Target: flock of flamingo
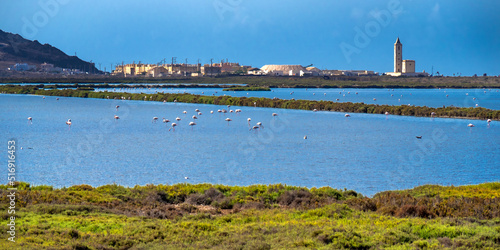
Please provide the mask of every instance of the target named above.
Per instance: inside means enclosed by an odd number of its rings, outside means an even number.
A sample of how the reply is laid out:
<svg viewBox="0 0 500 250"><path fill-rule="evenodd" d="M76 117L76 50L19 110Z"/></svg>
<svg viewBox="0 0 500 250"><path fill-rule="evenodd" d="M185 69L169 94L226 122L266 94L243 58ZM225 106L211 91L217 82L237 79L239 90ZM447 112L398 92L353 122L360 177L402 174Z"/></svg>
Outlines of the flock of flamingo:
<svg viewBox="0 0 500 250"><path fill-rule="evenodd" d="M163 117L162 122L166 124L170 123L171 127L170 126L169 131L175 131L175 127L178 126L178 122L182 120L182 118L178 117L174 118L176 122L169 123L171 122L170 121L170 120ZM197 123L193 121L198 119L199 118L197 117L202 115L202 113L199 109L195 109L195 113L199 116L193 115L191 118L194 120L190 122L189 121L188 126L192 127L196 125L197 125ZM247 118L248 126L249 126L249 130L254 130L259 129L264 127L261 122L257 122L256 125L252 126L250 122L251 122L251 118ZM237 114L242 112L242 110L240 109L236 109L234 110L229 110L229 114L230 113L235 113ZM216 111L219 113L228 113L227 109L220 109ZM156 116L152 118L152 123L155 123L160 119ZM228 117L224 120L228 122L228 126L232 119ZM114 119L116 120L120 119L120 117L116 115L114 115ZM279 115L276 113L272 113L273 118ZM70 127L71 125L71 120L69 119L67 123ZM185 115L189 112L183 110L183 114ZM116 107L117 112L120 106L118 104ZM30 116L29 118L28 118L31 123L32 119ZM214 113L213 109L210 113L210 114L214 114ZM228 109L232 106L228 105L227 106Z"/></svg>
<svg viewBox="0 0 500 250"><path fill-rule="evenodd" d="M249 130L254 130L258 129L263 128L262 122L258 122L253 127L250 122L251 122L251 118L247 118ZM175 131L175 127L179 124L177 124L181 119L180 117L176 117L175 119L177 123L172 122L169 131L171 130ZM193 121L199 119L196 115L191 116L193 120L187 124L191 127L198 125ZM240 109L230 110L231 105L227 105L228 110L229 108L229 113L240 113L243 111ZM73 122L69 118L65 123L70 129ZM228 113L227 109L218 109L217 112L220 113ZM162 122L166 124L170 123L170 119L162 118ZM202 116L202 112L198 109L194 109L198 116ZM28 124L33 124L33 118L28 116ZM153 123L157 122L159 118L157 117L153 117L152 122ZM233 120L229 117L224 120L228 122L228 124ZM114 115L114 120L120 120L120 116ZM435 111L431 113L431 118L434 118L436 115ZM474 127L474 124L470 123L466 126L470 127ZM279 115L276 113L272 113L273 118ZM491 119L487 119L488 126L492 121ZM344 115L346 118L351 116L347 113ZM118 104L116 107L117 112L120 106ZM390 115L389 111L385 113L386 116ZM313 109L312 112L317 112L317 109ZM209 114L214 114L213 109ZM187 114L187 111L183 111L183 114ZM376 97L372 99L376 102ZM41 98L45 99L45 95ZM307 139L306 135L303 139ZM289 93L292 95L294 92ZM358 95L358 92L354 93ZM60 100L57 97L56 100ZM472 98L475 100L477 98ZM341 92L338 93L341 94ZM350 94L350 92L347 93ZM468 95L468 93L465 94Z"/></svg>

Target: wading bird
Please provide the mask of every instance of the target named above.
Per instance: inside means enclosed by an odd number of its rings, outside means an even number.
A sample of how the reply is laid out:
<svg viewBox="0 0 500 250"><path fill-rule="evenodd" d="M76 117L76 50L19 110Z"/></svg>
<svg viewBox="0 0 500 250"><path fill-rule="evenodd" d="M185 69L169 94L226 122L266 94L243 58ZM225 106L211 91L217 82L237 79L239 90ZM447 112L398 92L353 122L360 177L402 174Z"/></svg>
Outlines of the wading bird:
<svg viewBox="0 0 500 250"><path fill-rule="evenodd" d="M350 117L350 114L345 114L345 117Z"/></svg>
<svg viewBox="0 0 500 250"><path fill-rule="evenodd" d="M172 128L174 132L175 131L175 127L178 125L176 123L172 123L171 125L171 129L170 127L169 132Z"/></svg>
<svg viewBox="0 0 500 250"><path fill-rule="evenodd" d="M193 114L192 119L199 119L194 115Z"/></svg>
<svg viewBox="0 0 500 250"><path fill-rule="evenodd" d="M153 123L154 122L155 124L158 119L158 117L153 117L152 122Z"/></svg>
<svg viewBox="0 0 500 250"><path fill-rule="evenodd" d="M273 118L274 117L278 116L278 114L276 113L272 113Z"/></svg>
<svg viewBox="0 0 500 250"><path fill-rule="evenodd" d="M248 122L249 127L250 125L251 118L248 118L247 120Z"/></svg>
<svg viewBox="0 0 500 250"><path fill-rule="evenodd" d="M180 121L181 119L182 118L176 117L176 121Z"/></svg>
<svg viewBox="0 0 500 250"><path fill-rule="evenodd" d="M117 112L120 106L118 105L116 105L116 110Z"/></svg>
<svg viewBox="0 0 500 250"><path fill-rule="evenodd" d="M115 115L114 116L115 121L116 120L120 119L119 116Z"/></svg>
<svg viewBox="0 0 500 250"><path fill-rule="evenodd" d="M260 127L264 128L262 124L262 122L257 122L257 127L258 125L260 129Z"/></svg>
<svg viewBox="0 0 500 250"><path fill-rule="evenodd" d="M229 122L233 120L229 118L227 118L224 120L228 122L228 126L229 126Z"/></svg>
<svg viewBox="0 0 500 250"><path fill-rule="evenodd" d="M164 123L166 123L171 122L167 119L163 118L162 121Z"/></svg>
<svg viewBox="0 0 500 250"><path fill-rule="evenodd" d="M192 127L197 124L194 122L190 122L188 125Z"/></svg>
<svg viewBox="0 0 500 250"><path fill-rule="evenodd" d="M72 124L71 119L68 119L66 122L66 123L68 126L70 130L71 124Z"/></svg>
<svg viewBox="0 0 500 250"><path fill-rule="evenodd" d="M27 119L29 124L32 124L32 117L28 117Z"/></svg>
<svg viewBox="0 0 500 250"><path fill-rule="evenodd" d="M474 127L475 126L471 123L470 123L466 126L470 127Z"/></svg>

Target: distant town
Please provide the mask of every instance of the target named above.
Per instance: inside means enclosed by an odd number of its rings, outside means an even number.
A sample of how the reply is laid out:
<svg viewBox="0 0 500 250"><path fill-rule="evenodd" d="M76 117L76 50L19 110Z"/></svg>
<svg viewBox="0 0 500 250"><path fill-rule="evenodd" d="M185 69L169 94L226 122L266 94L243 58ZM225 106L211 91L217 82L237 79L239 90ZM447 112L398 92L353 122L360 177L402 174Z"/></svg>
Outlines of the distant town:
<svg viewBox="0 0 500 250"><path fill-rule="evenodd" d="M92 67L78 69L58 67L53 64L45 62L41 64L17 63L6 69L9 71L24 71L44 73L68 75L89 74L110 74L115 76L128 77L138 77L140 76L151 77L188 76L193 77L226 75L244 75L277 76L294 76L298 77L311 76L377 76L381 73L368 70L349 70L327 69L320 69L311 65L304 66L300 65L265 65L260 68L253 67L249 65L241 65L237 62L230 62L226 59L219 62L207 64L200 64L176 63L176 58L172 57L170 63L166 63L166 58L157 64L140 63L116 64L110 73L100 70L94 70L96 64L91 62ZM402 44L398 37L394 46L394 72L383 73L382 75L399 76L430 76L425 71L421 72L415 72L415 60L402 60Z"/></svg>
<svg viewBox="0 0 500 250"><path fill-rule="evenodd" d="M29 41L17 35L0 31L0 42L4 47L0 47L0 59L2 48L8 56L2 56L10 60L0 60L0 67L11 66L6 68L0 68L0 76L20 76L31 77L44 76L101 75L124 77L164 78L173 77L203 77L226 76L270 76L277 77L281 76L296 77L322 77L326 79L332 77L355 77L372 76L413 77L441 76L438 71L429 73L424 71L416 72L416 61L408 59L403 60L403 44L398 36L394 45L394 71L382 73L367 69L353 70L331 69L319 69L312 64L308 65L265 65L259 68L248 65L242 65L238 62L231 62L227 59L214 63L212 58L209 64L198 63L194 64L182 63L177 63L177 57L165 58L156 64L137 62L127 63L123 62L109 65L111 70L101 69L101 64L92 62L86 62L75 56L68 56L61 51L47 44L42 45L36 41ZM29 50L28 57L19 57L18 53L9 55L9 46L14 47L18 50ZM17 41L17 43L2 43L2 40L9 41ZM462 76L458 73L452 76Z"/></svg>

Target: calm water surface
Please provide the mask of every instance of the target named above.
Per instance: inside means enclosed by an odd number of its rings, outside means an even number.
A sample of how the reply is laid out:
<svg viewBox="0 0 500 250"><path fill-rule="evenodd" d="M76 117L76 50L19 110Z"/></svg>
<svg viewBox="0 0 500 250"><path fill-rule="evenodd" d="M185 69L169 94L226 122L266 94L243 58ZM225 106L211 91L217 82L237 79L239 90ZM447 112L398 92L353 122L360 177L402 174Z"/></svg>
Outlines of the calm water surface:
<svg viewBox="0 0 500 250"><path fill-rule="evenodd" d="M405 105L410 105L434 107L450 106L465 107L474 107L478 106L496 110L500 109L500 93L498 89L393 89L355 89L351 88L341 89L324 88L304 89L276 88L271 91L223 91L219 88L127 88L125 89L96 89L96 91L109 91L139 93L155 93L159 92L170 93L189 93L203 95L227 95L240 97L244 96L251 97L259 97L289 99L322 100L340 102L362 102L370 104Z"/></svg>
<svg viewBox="0 0 500 250"><path fill-rule="evenodd" d="M220 114L215 111L227 107L210 105L71 98L62 98L18 95L0 95L0 139L6 146L9 139L16 139L19 147L17 153L17 176L19 180L37 184L46 184L59 187L85 183L95 186L112 183L128 186L152 184L195 183L219 183L231 185L240 185L280 183L311 187L328 186L353 189L369 196L384 190L409 188L423 184L471 184L500 180L500 123L495 121L488 125L486 121L458 119L439 119L359 114L346 118L343 113L240 107L241 113ZM175 131L169 131L170 126L160 122L163 117L173 120L177 117L181 118ZM187 126L196 109L204 113L199 116L194 127ZM253 125L260 120L265 128L249 131L248 117ZM7 153L2 153L0 160L7 163ZM65 123L69 117L73 123L70 129ZM27 117L33 117L33 124L28 124ZM157 123L152 122L153 116L160 117ZM473 123L476 127L468 128L467 123ZM120 116L119 120L112 119L114 115ZM224 120L229 117L233 120L229 123ZM424 136L419 141L415 136ZM272 113L279 114L274 119Z"/></svg>

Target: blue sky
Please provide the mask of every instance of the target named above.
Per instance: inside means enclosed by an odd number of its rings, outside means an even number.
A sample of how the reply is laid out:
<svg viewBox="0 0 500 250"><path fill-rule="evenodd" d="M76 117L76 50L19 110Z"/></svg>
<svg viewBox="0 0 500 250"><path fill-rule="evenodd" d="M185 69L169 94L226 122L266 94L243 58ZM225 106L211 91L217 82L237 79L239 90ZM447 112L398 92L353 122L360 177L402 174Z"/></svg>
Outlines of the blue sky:
<svg viewBox="0 0 500 250"><path fill-rule="evenodd" d="M433 69L445 75L457 74L468 75L479 74L500 75L500 17L497 13L500 9L500 1L493 0L475 1L461 1L453 0L439 1L421 0L406 1L392 0L388 1L276 0L189 0L113 1L91 0L82 1L66 0L17 1L0 1L0 29L21 35L26 38L50 44L71 55L77 54L82 59L99 63L109 71L110 65L123 61L127 63L135 62L156 63L165 58L177 57L177 62L195 63L199 58L202 63L224 59L258 67L268 64L311 64L322 69L365 69L384 72L393 71L393 45L398 35L403 43L403 59L416 60L416 70L429 72Z"/></svg>

